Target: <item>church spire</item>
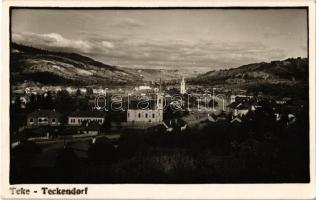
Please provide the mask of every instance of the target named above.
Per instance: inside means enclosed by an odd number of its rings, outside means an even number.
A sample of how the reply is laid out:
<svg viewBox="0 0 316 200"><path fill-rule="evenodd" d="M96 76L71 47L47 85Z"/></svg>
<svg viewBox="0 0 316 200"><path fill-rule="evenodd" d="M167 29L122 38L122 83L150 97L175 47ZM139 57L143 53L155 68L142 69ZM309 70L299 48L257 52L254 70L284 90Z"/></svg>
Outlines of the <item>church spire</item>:
<svg viewBox="0 0 316 200"><path fill-rule="evenodd" d="M184 77L182 77L180 89L180 94L185 94L186 92L185 85L185 81Z"/></svg>

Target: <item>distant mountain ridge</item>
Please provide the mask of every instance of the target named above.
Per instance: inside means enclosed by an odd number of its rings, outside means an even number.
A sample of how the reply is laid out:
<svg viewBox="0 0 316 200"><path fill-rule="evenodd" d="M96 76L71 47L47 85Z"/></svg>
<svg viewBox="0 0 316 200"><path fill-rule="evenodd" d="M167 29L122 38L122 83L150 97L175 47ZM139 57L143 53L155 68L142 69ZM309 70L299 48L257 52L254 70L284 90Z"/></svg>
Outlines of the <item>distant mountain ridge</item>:
<svg viewBox="0 0 316 200"><path fill-rule="evenodd" d="M189 83L200 85L210 85L214 87L223 87L233 89L237 88L246 90L252 92L263 92L266 94L281 96L296 96L308 98L308 92L309 84L308 86L309 75L308 58L290 58L279 61L271 61L270 63L264 62L245 65L235 68L214 71L214 70L198 76L189 80Z"/></svg>
<svg viewBox="0 0 316 200"><path fill-rule="evenodd" d="M279 61L272 61L269 63L264 62L245 65L235 68L214 71L210 71L204 74L197 76L197 78L191 80L209 83L241 83L254 80L255 81L262 80L274 82L281 81L291 81L295 80L300 81L308 80L308 58L290 58L285 60Z"/></svg>
<svg viewBox="0 0 316 200"><path fill-rule="evenodd" d="M11 77L11 81L14 83L21 83L25 81L47 85L98 85L102 84L109 85L140 84L144 81L174 80L176 79L180 79L182 75L188 75L183 70L181 75L178 69L153 69L147 68L139 69L108 65L88 57L76 53L56 52L23 45L14 43L11 43L11 57L10 61Z"/></svg>

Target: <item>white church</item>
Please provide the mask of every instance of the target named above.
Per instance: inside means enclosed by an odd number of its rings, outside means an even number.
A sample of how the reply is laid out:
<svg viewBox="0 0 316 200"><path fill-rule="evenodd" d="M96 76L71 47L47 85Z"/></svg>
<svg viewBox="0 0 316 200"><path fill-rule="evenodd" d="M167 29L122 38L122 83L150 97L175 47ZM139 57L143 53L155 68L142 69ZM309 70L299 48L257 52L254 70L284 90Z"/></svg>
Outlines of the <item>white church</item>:
<svg viewBox="0 0 316 200"><path fill-rule="evenodd" d="M156 94L156 98L154 103L155 104L149 107L151 108L145 109L135 108L131 108L127 110L127 122L143 122L154 123L158 123L163 121L163 95L159 93Z"/></svg>
<svg viewBox="0 0 316 200"><path fill-rule="evenodd" d="M127 122L138 123L140 122L145 123L143 122L152 123L159 123L163 121L164 98L162 93L156 93L156 99L153 101L151 101L152 105L147 109L143 109L135 107L130 107L127 111ZM186 89L184 77L183 76L181 82L180 87L180 91L181 95L186 93Z"/></svg>

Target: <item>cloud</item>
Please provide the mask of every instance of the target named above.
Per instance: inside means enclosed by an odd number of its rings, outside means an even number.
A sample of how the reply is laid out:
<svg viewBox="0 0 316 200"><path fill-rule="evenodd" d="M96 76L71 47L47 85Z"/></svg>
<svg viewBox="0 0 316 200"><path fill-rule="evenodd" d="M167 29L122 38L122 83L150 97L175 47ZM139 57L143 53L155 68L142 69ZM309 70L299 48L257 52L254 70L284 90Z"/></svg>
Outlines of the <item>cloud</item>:
<svg viewBox="0 0 316 200"><path fill-rule="evenodd" d="M259 43L241 42L217 41L201 41L179 40L167 40L141 39L131 39L124 41L118 45L116 50L104 55L98 55L105 61L110 61L117 62L116 65L126 66L126 67L139 65L153 67L161 66L162 67L174 67L178 68L185 67L203 67L224 68L237 67L241 65L256 62L269 61L286 57L285 51L281 49L273 49Z"/></svg>
<svg viewBox="0 0 316 200"><path fill-rule="evenodd" d="M268 61L285 58L287 55L284 50L272 48L257 42L258 43L243 41L236 42L228 41L196 40L197 41L179 39L169 40L163 40L152 38L142 38L138 39L134 37L124 37L109 35L104 35L100 34L89 37L84 37L84 39L68 39L57 33L40 34L30 33L13 33L13 41L18 43L46 49L79 53L86 55L109 64L127 67L140 66L146 66L150 68L164 67L173 68L204 67L207 68L224 68L237 67L241 65L256 62Z"/></svg>
<svg viewBox="0 0 316 200"><path fill-rule="evenodd" d="M104 41L94 42L83 40L68 39L57 33L39 34L26 32L22 33L12 33L12 41L20 44L29 45L50 50L73 52L88 54L98 51L113 49L115 47L114 44L108 41Z"/></svg>
<svg viewBox="0 0 316 200"><path fill-rule="evenodd" d="M114 46L111 42L105 41L103 41L101 42L102 46L103 46L107 48L111 48L110 49L114 48Z"/></svg>
<svg viewBox="0 0 316 200"><path fill-rule="evenodd" d="M115 21L112 25L116 27L129 28L141 27L145 25L142 21L131 18L120 18L122 19L118 19L116 22Z"/></svg>

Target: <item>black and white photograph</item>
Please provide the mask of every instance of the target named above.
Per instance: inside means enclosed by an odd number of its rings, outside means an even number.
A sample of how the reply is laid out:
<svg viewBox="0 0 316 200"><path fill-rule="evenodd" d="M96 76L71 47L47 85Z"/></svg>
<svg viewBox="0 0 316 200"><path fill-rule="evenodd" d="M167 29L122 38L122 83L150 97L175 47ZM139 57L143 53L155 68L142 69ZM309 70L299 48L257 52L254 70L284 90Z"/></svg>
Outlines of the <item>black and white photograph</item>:
<svg viewBox="0 0 316 200"><path fill-rule="evenodd" d="M10 80L11 95L10 110L11 169L10 174L10 183L266 183L305 183L309 181L308 50L307 9L111 9L45 9L11 8Z"/></svg>
<svg viewBox="0 0 316 200"><path fill-rule="evenodd" d="M311 184L311 164L310 150L311 140L310 135L311 121L310 109L311 104L310 67L310 57L314 57L309 50L309 8L304 6L290 7L86 7L38 7L14 6L9 8L9 106L9 150L9 184L94 184L204 184Z"/></svg>

